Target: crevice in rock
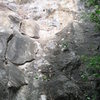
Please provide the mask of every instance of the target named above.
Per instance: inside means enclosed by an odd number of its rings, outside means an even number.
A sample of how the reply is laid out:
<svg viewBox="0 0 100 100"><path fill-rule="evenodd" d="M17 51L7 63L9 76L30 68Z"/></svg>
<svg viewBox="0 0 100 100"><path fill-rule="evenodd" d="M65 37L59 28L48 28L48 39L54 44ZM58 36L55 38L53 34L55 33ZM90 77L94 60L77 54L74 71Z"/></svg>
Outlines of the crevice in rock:
<svg viewBox="0 0 100 100"><path fill-rule="evenodd" d="M7 51L9 43L13 38L15 35L13 34L11 34L8 38L7 40L5 53L4 57L4 61L6 65L9 60L12 64L17 65L24 65L24 64L32 62L34 60L36 60L34 58L26 61L22 63L15 63L8 59L6 56Z"/></svg>
<svg viewBox="0 0 100 100"><path fill-rule="evenodd" d="M6 55L9 42L11 41L14 36L14 34L11 34L8 38L7 40L5 53L4 56L4 62L7 63L7 60Z"/></svg>
<svg viewBox="0 0 100 100"><path fill-rule="evenodd" d="M14 34L11 34L8 39L7 41L7 45L11 39L12 41L12 39L14 36Z"/></svg>
<svg viewBox="0 0 100 100"><path fill-rule="evenodd" d="M19 66L20 65L24 65L24 64L33 62L35 59L34 58L29 60L28 60L22 63L15 63L11 61L8 59L6 60L8 60L13 64Z"/></svg>

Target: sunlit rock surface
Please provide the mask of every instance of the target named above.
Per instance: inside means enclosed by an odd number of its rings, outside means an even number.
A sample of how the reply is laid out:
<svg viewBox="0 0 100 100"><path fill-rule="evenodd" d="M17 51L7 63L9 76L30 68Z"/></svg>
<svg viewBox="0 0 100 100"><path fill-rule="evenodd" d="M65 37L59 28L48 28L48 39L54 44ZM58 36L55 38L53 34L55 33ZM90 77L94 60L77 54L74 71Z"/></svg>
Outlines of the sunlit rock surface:
<svg viewBox="0 0 100 100"><path fill-rule="evenodd" d="M87 91L91 94L90 90L94 88L94 83L89 82L87 83L82 81L81 76L81 71L84 69L80 60L80 56L85 54L92 55L99 53L100 49L99 50L100 44L100 37L95 38L94 35L95 34L93 25L88 22L83 22L79 17L81 11L84 10L84 6L77 0L20 0L0 0L0 100L86 100L85 95L85 91Z"/></svg>

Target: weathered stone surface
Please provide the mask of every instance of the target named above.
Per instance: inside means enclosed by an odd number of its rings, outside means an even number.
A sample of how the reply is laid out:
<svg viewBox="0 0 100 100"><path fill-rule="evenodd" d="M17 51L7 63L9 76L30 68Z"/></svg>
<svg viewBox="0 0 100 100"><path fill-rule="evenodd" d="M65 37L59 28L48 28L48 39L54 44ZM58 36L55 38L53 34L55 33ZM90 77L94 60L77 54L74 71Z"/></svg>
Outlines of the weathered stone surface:
<svg viewBox="0 0 100 100"><path fill-rule="evenodd" d="M24 19L26 20L22 20L21 27L20 31L22 31L20 32L34 38L39 38L39 29L40 31L39 26L34 20L30 19Z"/></svg>
<svg viewBox="0 0 100 100"><path fill-rule="evenodd" d="M7 72L9 81L8 82L8 88L13 88L18 89L22 86L27 84L25 80L25 76L22 71L21 71L17 68L18 67L14 65L10 63L10 64L7 65Z"/></svg>
<svg viewBox="0 0 100 100"><path fill-rule="evenodd" d="M6 70L4 67L4 65L2 61L0 59L0 100L8 100L9 92L7 86L8 80Z"/></svg>
<svg viewBox="0 0 100 100"><path fill-rule="evenodd" d="M27 84L26 79L25 81L25 77L23 73L24 72L22 72L17 68L18 67L10 63L8 65L8 62L2 62L0 59L0 100L15 100L15 96L17 91L23 86Z"/></svg>
<svg viewBox="0 0 100 100"><path fill-rule="evenodd" d="M66 76L60 74L56 77L55 77L48 83L47 87L48 91L47 89L49 100L50 97L55 100L81 100L80 95L81 97L81 93L79 87L73 82L66 77Z"/></svg>
<svg viewBox="0 0 100 100"><path fill-rule="evenodd" d="M35 59L35 54L37 51L36 50L36 46L34 42L34 41L27 37L20 35L15 35L9 43L7 50L7 59L9 59L12 63L17 64L25 64L23 63L31 61Z"/></svg>
<svg viewBox="0 0 100 100"><path fill-rule="evenodd" d="M29 1L34 1L32 0L2 0L9 3L10 3L23 4L31 2Z"/></svg>
<svg viewBox="0 0 100 100"><path fill-rule="evenodd" d="M4 60L5 58L6 51L7 47L7 42L9 38L12 33L9 33L12 31L6 31L8 30L4 31L6 30L2 28L0 28L0 59Z"/></svg>
<svg viewBox="0 0 100 100"><path fill-rule="evenodd" d="M15 3L22 4L28 3L33 0L14 0L17 2Z"/></svg>
<svg viewBox="0 0 100 100"><path fill-rule="evenodd" d="M16 67L19 67L12 64L10 64L6 67L8 67L7 70L8 78L9 80L7 86L9 90L9 99L12 100L16 100L18 98L17 95L20 90L29 83L26 82L25 76L22 71L21 71ZM23 98L25 97L21 97ZM16 97L17 97L17 98L16 99ZM24 100L25 99L23 99L23 100Z"/></svg>
<svg viewBox="0 0 100 100"><path fill-rule="evenodd" d="M19 27L19 23L15 23L15 21L12 20L12 18L8 16L14 16L15 17L16 16L17 17L18 15L14 12L15 10L13 10L13 8L9 7L10 6L3 3L0 3L0 27L4 27L5 29L12 29L13 27L16 27L16 26ZM19 29L19 28L18 29Z"/></svg>
<svg viewBox="0 0 100 100"><path fill-rule="evenodd" d="M78 0L74 1L75 0L42 0L42 4L40 0L2 0L6 1L6 5L0 4L0 14L1 18L0 23L0 61L0 100L41 100L45 99L52 100L82 100L86 100L85 96L85 92L92 88L91 84L84 83L81 78L81 63L78 54L92 54L96 50L100 50L100 35L94 38L94 33L92 29L90 24L79 23L81 19L77 20L77 16L79 12L78 7ZM34 18L40 26L40 39L39 37L39 28L37 24L33 20ZM60 29L61 31L55 37L55 33L59 31ZM11 31L5 32L6 29ZM31 3L27 3L31 1L35 1ZM26 79L29 81L27 85ZM8 98L8 91L9 93L9 99ZM1 27L5 27L3 30ZM39 38L38 40L33 38ZM84 95L81 95L81 91L82 93Z"/></svg>

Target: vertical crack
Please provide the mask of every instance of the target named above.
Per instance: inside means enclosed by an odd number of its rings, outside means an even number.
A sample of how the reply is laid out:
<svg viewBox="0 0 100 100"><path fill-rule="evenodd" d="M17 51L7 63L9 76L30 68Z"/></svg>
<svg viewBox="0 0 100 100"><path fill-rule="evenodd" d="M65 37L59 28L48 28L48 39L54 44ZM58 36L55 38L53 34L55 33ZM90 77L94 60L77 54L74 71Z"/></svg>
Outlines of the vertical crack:
<svg viewBox="0 0 100 100"><path fill-rule="evenodd" d="M14 34L11 34L8 38L7 40L5 53L4 56L4 60L5 64L7 64L7 60L6 55L8 47L9 42L11 41L14 36Z"/></svg>

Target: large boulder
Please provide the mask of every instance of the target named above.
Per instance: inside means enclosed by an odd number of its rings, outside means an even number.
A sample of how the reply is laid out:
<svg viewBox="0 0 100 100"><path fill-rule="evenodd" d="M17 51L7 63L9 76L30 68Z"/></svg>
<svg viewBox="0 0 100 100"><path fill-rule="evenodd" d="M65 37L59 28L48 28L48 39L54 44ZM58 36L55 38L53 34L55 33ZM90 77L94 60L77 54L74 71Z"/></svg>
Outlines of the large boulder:
<svg viewBox="0 0 100 100"><path fill-rule="evenodd" d="M8 60L15 64L24 64L25 62L29 62L35 59L35 53L37 52L36 49L36 45L33 40L25 36L18 34L20 35L15 35L9 43L7 50L7 59L10 59Z"/></svg>

